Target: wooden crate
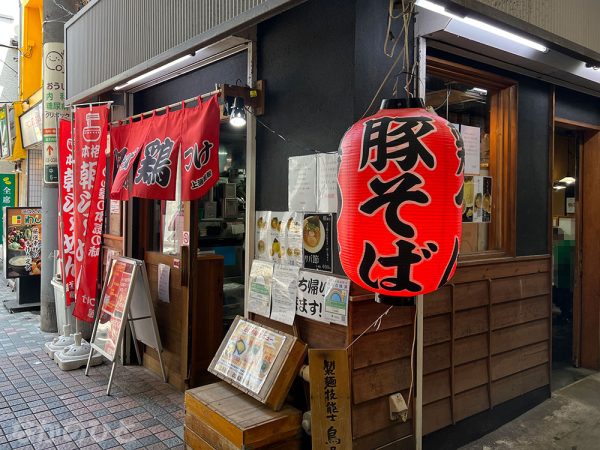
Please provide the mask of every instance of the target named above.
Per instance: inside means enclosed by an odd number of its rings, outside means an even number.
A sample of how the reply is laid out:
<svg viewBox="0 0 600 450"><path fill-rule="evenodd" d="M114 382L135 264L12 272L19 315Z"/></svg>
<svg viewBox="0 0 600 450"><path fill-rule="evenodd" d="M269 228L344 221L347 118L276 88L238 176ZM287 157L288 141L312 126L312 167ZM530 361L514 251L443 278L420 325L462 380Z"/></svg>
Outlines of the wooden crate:
<svg viewBox="0 0 600 450"><path fill-rule="evenodd" d="M186 391L185 398L185 406L186 410L184 438L189 449L215 449L230 450L247 448L260 449L300 449L301 421L301 412L290 406L284 406L280 411L275 412L265 405L224 382L216 383Z"/></svg>

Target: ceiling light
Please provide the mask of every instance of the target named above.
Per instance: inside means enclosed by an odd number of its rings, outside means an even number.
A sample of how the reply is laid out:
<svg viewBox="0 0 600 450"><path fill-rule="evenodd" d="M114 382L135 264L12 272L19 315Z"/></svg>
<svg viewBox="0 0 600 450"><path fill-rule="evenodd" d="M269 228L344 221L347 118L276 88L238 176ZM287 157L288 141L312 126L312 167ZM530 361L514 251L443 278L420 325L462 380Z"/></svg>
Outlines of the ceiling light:
<svg viewBox="0 0 600 450"><path fill-rule="evenodd" d="M143 80L167 69L182 62L183 61L194 56L191 54L187 54L177 59L156 68L134 78L121 85L114 87L114 90L120 90L128 86Z"/></svg>
<svg viewBox="0 0 600 450"><path fill-rule="evenodd" d="M489 32L496 35L539 51L544 52L549 51L547 47L539 43L495 26L470 17L461 17L446 10L444 6L432 2L428 0L417 0L416 5L451 18L468 24L472 26Z"/></svg>
<svg viewBox="0 0 600 450"><path fill-rule="evenodd" d="M566 185L570 185L575 183L576 181L577 180L573 177L567 176L562 178L558 181L561 183L563 183Z"/></svg>
<svg viewBox="0 0 600 450"><path fill-rule="evenodd" d="M487 90L482 88L475 87L469 90L470 91L486 96L488 92Z"/></svg>

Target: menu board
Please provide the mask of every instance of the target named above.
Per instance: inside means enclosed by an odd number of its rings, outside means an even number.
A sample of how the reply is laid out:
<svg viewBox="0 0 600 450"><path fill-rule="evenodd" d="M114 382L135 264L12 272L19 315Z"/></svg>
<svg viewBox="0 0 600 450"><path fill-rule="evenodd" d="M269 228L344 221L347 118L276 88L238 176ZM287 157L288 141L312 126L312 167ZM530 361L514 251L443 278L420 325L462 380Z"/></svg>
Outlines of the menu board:
<svg viewBox="0 0 600 450"><path fill-rule="evenodd" d="M217 357L216 361L211 369L212 372L231 380L255 394L259 394L279 354L286 339L285 335L274 332L255 323L240 319L229 336L225 346Z"/></svg>
<svg viewBox="0 0 600 450"><path fill-rule="evenodd" d="M333 271L332 256L332 214L305 214L303 222L303 267L308 269L331 272Z"/></svg>
<svg viewBox="0 0 600 450"><path fill-rule="evenodd" d="M41 265L42 221L41 208L25 208L7 207L4 211L4 274L6 278L16 278L28 276L37 276L41 274Z"/></svg>
<svg viewBox="0 0 600 450"><path fill-rule="evenodd" d="M109 275L101 302L96 333L93 342L99 351L112 361L114 359L119 340L123 331L123 325L127 303L132 285L135 263L122 259L118 259L113 262Z"/></svg>

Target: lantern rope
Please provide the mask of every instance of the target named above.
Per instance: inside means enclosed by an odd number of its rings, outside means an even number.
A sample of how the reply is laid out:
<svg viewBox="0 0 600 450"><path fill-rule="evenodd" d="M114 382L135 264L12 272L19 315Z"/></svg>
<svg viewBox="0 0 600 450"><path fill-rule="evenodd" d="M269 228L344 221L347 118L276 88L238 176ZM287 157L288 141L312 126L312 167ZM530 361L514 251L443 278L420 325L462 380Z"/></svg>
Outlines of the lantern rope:
<svg viewBox="0 0 600 450"><path fill-rule="evenodd" d="M381 325L382 320L384 316L386 316L389 312L394 306L392 305L383 313L358 336L345 348L346 351L350 348L364 335L372 328L375 327L375 330L378 331Z"/></svg>

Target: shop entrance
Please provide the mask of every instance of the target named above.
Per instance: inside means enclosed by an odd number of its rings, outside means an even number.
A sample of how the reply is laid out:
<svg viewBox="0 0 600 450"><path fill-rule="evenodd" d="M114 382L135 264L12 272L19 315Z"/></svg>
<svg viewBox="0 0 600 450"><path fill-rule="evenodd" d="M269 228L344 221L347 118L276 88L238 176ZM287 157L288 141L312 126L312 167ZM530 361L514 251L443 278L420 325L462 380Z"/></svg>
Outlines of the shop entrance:
<svg viewBox="0 0 600 450"><path fill-rule="evenodd" d="M597 301L600 291L600 279L597 274L600 268L600 261L597 257L600 247L598 218L600 213L600 134L598 130L582 124L556 119L555 125L552 173L552 260L553 267L552 298L552 334L553 388L559 388L589 374L589 370L598 370L600 366L600 308Z"/></svg>

